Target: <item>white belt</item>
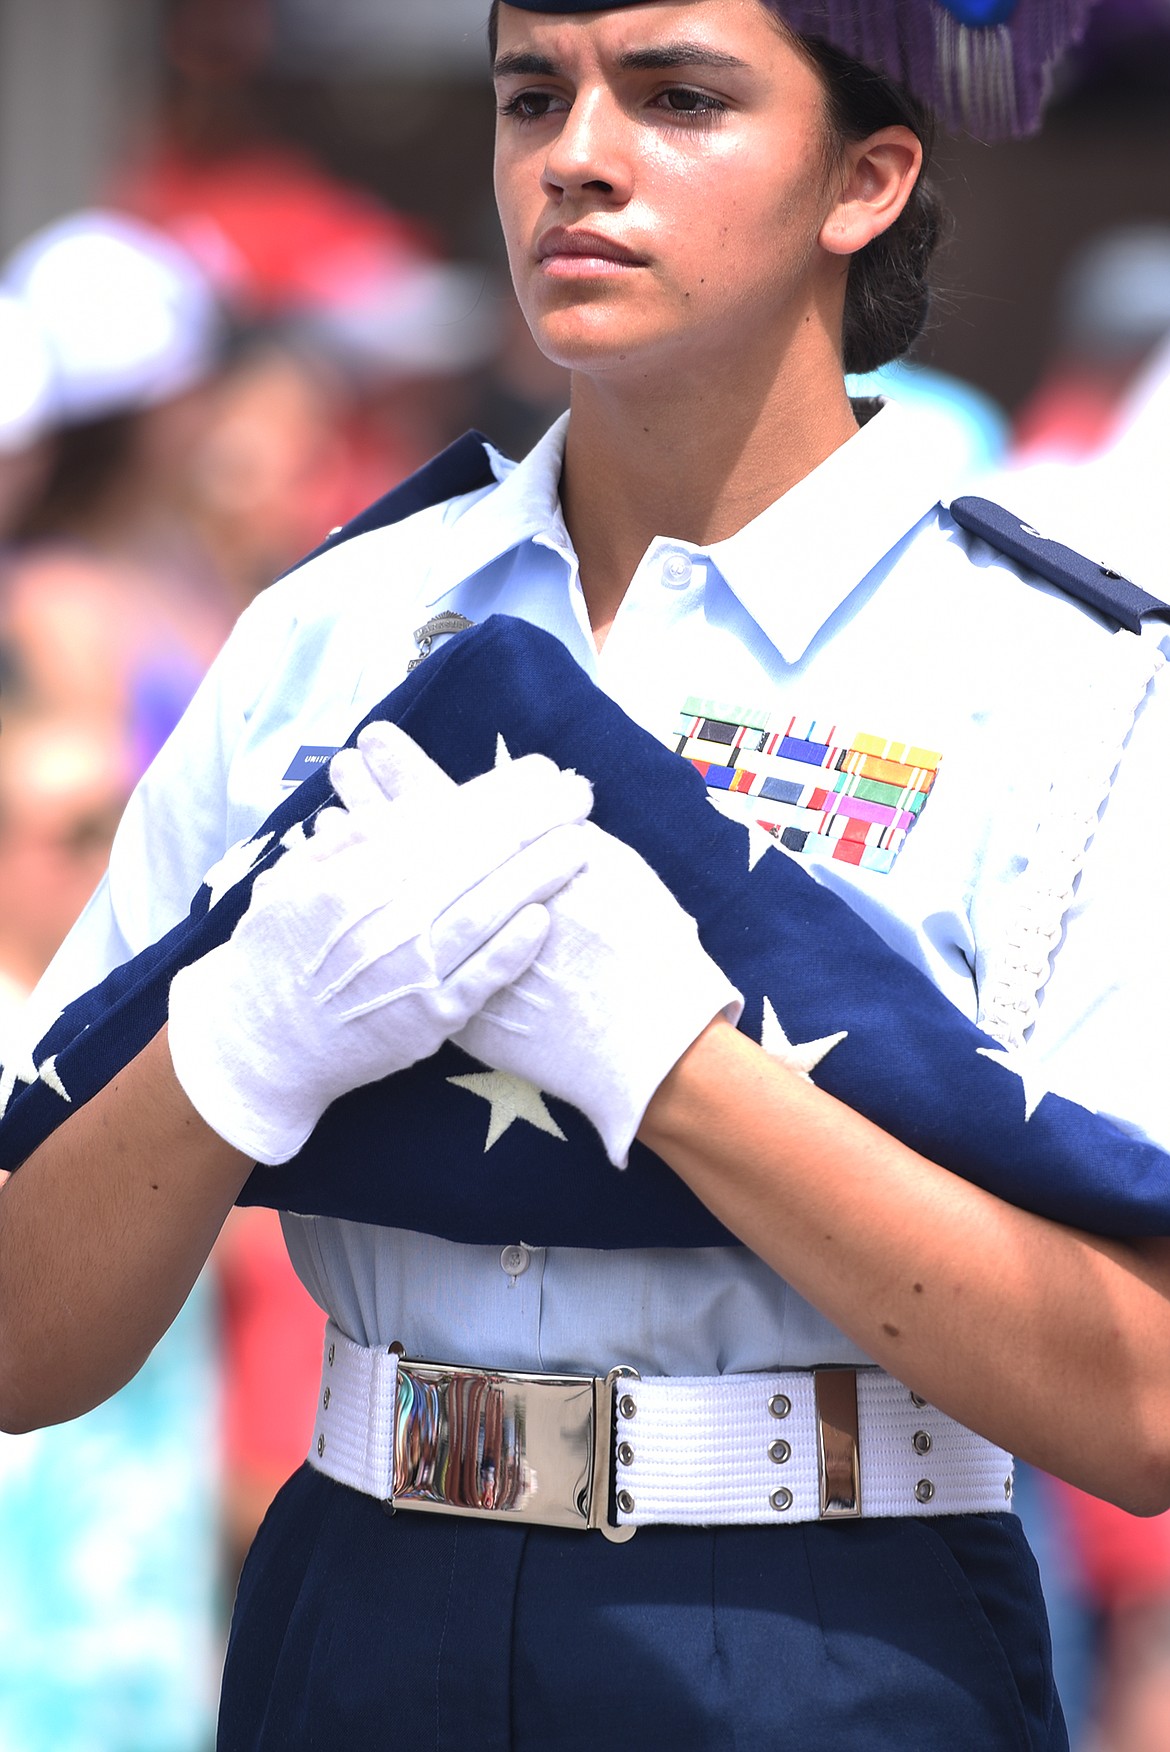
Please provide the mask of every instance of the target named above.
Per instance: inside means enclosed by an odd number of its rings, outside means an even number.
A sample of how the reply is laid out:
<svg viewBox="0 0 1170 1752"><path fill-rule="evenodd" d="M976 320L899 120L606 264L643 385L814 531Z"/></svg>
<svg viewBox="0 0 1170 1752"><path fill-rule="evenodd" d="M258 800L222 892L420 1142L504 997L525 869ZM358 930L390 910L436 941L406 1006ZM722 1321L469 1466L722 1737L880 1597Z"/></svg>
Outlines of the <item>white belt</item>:
<svg viewBox="0 0 1170 1752"><path fill-rule="evenodd" d="M309 1460L318 1471L394 1507L600 1531L620 1541L642 1525L774 1524L859 1518L1003 1511L1012 1497L1012 1456L942 1414L878 1368L825 1368L699 1378L644 1378L620 1368L603 1377L528 1373L408 1360L396 1348L365 1348L348 1339L330 1322L326 1329L322 1383Z"/></svg>

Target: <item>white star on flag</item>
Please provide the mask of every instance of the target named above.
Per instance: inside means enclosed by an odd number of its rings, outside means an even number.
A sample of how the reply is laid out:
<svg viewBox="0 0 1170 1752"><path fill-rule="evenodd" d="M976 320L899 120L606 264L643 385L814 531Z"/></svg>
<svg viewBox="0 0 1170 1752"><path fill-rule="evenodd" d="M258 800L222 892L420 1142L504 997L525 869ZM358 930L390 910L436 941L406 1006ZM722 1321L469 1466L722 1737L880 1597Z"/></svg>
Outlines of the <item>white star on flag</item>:
<svg viewBox="0 0 1170 1752"><path fill-rule="evenodd" d="M748 869L750 874L769 850L781 849L778 838L757 822L746 819L737 807L730 794L717 790L708 790L708 802L727 819L744 828L748 837Z"/></svg>
<svg viewBox="0 0 1170 1752"><path fill-rule="evenodd" d="M15 1092L17 1083L32 1085L38 1080L38 1071L30 1056L23 1064L14 1060L0 1068L0 1119L5 1114Z"/></svg>
<svg viewBox="0 0 1170 1752"><path fill-rule="evenodd" d="M561 1141L568 1141L548 1110L540 1090L528 1081L506 1072L489 1071L447 1078L448 1083L467 1090L490 1104L489 1124L484 1151L485 1155L516 1120L522 1120Z"/></svg>
<svg viewBox="0 0 1170 1752"><path fill-rule="evenodd" d="M210 905L214 906L236 883L247 875L272 842L272 834L267 834L259 839L250 838L236 842L211 868L204 877L204 883L210 890Z"/></svg>
<svg viewBox="0 0 1170 1752"><path fill-rule="evenodd" d="M68 1104L72 1106L72 1099L64 1085L57 1071L57 1055L53 1055L45 1060L39 1068L39 1077L42 1082Z"/></svg>
<svg viewBox="0 0 1170 1752"><path fill-rule="evenodd" d="M811 1081L811 1073L831 1050L847 1038L847 1031L842 1031L828 1037L797 1045L791 1043L777 1017L771 1001L764 997L763 1024L760 1044L768 1054L806 1080Z"/></svg>
<svg viewBox="0 0 1170 1752"><path fill-rule="evenodd" d="M1032 1064L1026 1053L1005 1048L984 1048L978 1049L978 1054L1001 1066L1019 1078L1023 1087L1025 1107L1025 1122L1029 1121L1043 1099L1051 1091L1047 1084L1042 1082L1038 1067Z"/></svg>
<svg viewBox="0 0 1170 1752"><path fill-rule="evenodd" d="M4 1115L19 1083L30 1086L41 1081L68 1104L72 1105L72 1100L57 1071L57 1056L53 1055L42 1063L38 1068L30 1058L22 1064L14 1061L0 1070L0 1118Z"/></svg>

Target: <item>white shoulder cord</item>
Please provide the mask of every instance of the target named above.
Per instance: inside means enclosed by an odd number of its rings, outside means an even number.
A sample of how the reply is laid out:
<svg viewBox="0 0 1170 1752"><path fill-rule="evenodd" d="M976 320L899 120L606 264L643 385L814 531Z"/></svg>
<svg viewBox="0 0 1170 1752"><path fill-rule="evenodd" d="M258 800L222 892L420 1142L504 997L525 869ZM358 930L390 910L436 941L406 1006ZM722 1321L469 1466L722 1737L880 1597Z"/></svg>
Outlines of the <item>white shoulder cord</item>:
<svg viewBox="0 0 1170 1752"><path fill-rule="evenodd" d="M1061 772L1054 776L1025 869L1016 886L1015 901L998 944L990 952L979 998L978 1024L1007 1050L1020 1048L1038 1015L1040 994L1052 971L1052 957L1060 942L1077 881L1139 709L1165 660L1152 631L1148 640L1120 630L1101 657L1113 659L1115 672L1108 686L1104 661L1088 694L1070 689L1085 720L1069 733Z"/></svg>

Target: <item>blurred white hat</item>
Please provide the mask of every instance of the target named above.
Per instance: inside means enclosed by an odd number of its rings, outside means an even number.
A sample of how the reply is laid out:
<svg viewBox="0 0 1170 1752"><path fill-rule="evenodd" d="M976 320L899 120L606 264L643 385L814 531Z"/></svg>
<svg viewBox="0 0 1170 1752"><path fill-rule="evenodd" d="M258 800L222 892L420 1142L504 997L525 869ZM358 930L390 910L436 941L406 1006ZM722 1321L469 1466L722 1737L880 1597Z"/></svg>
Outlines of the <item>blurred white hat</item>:
<svg viewBox="0 0 1170 1752"><path fill-rule="evenodd" d="M42 435L50 421L52 409L52 366L47 346L38 326L22 302L12 295L0 292L0 453L18 451L33 443Z"/></svg>
<svg viewBox="0 0 1170 1752"><path fill-rule="evenodd" d="M218 351L219 319L215 298L203 272L181 247L165 235L125 215L96 209L78 212L34 234L11 255L3 273L3 286L22 300L44 336L52 363L54 418L63 423L76 423L165 401L193 387L212 370Z"/></svg>
<svg viewBox="0 0 1170 1752"><path fill-rule="evenodd" d="M1170 224L1152 221L1107 229L1094 237L1079 251L1066 274L1061 295L1061 317L1064 333L1081 352L1104 359L1144 353L1170 332Z"/></svg>
<svg viewBox="0 0 1170 1752"><path fill-rule="evenodd" d="M404 255L390 258L384 271L356 277L354 284L335 289L302 308L290 326L294 334L360 372L391 379L407 376L454 375L480 367L491 358L499 346L502 300L483 269Z"/></svg>

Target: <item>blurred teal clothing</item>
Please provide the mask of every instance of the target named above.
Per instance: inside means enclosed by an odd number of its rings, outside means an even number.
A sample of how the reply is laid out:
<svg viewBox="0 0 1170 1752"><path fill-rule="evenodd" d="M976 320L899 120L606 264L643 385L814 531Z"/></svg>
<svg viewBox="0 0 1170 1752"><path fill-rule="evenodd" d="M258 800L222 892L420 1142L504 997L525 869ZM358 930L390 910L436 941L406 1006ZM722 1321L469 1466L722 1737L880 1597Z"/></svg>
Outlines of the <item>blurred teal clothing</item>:
<svg viewBox="0 0 1170 1752"><path fill-rule="evenodd" d="M882 397L913 410L919 416L937 420L952 445L957 443L961 472L970 478L996 466L1004 456L1010 436L1010 422L1006 411L982 390L958 377L904 360L897 360L868 375L847 378L849 393L855 397Z"/></svg>
<svg viewBox="0 0 1170 1752"><path fill-rule="evenodd" d="M3 1752L206 1752L211 1746L221 1650L217 1594L218 1401L212 1288L201 1280L174 1325L134 1381L111 1400L79 1420L21 1437L0 1436L0 1746Z"/></svg>

